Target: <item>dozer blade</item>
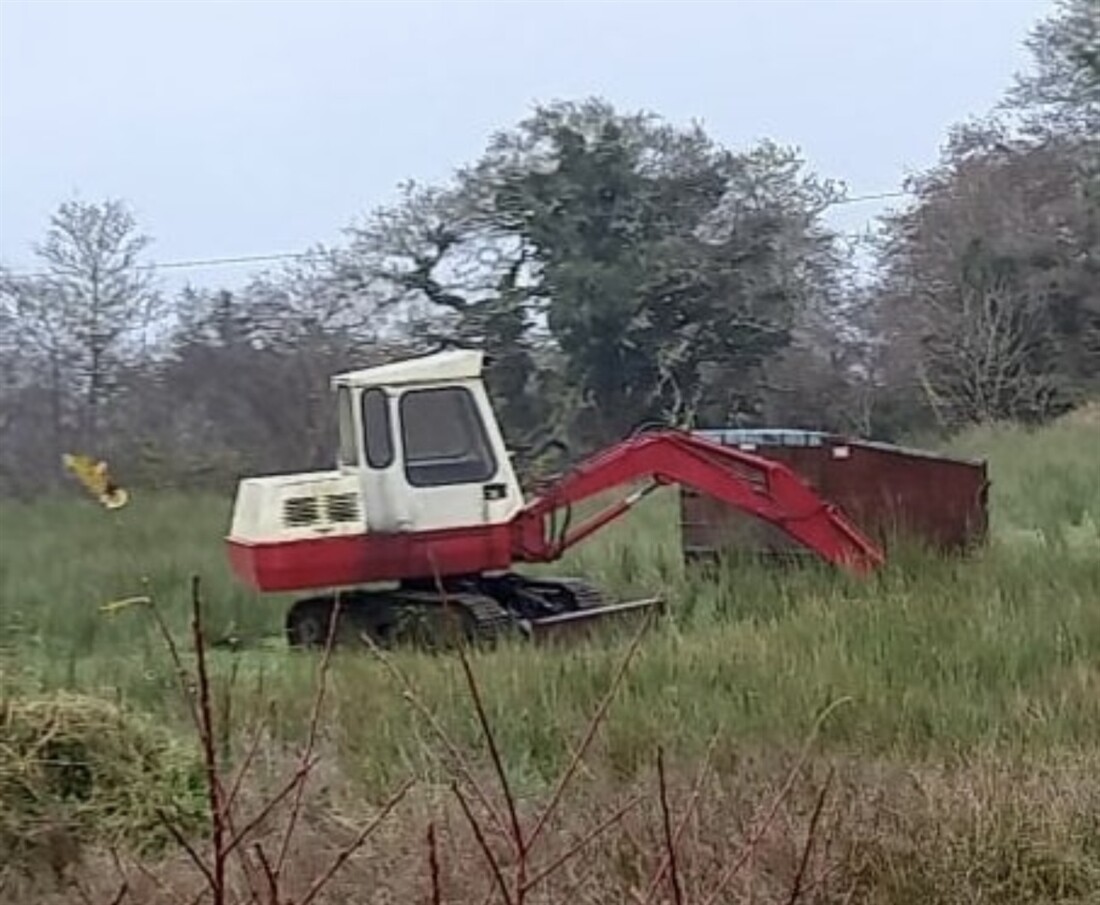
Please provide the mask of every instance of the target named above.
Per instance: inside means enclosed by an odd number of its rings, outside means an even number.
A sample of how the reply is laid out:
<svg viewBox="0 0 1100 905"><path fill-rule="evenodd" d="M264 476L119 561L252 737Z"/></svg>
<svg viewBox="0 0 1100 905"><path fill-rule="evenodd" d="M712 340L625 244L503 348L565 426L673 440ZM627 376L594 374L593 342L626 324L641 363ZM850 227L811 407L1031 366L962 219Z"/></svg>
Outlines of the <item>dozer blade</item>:
<svg viewBox="0 0 1100 905"><path fill-rule="evenodd" d="M665 604L662 598L653 597L632 601L587 608L529 621L525 624L529 640L539 644L566 639L573 640L588 634L598 626L605 626L611 623L624 624L643 618L651 608L655 607L662 612Z"/></svg>

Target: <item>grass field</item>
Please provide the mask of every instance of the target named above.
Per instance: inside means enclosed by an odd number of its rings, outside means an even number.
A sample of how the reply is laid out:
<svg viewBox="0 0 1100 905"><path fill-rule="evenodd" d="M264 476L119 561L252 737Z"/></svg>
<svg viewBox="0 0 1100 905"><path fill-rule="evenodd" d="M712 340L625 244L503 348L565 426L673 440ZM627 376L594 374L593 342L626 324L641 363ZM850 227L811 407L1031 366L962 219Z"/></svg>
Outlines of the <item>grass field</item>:
<svg viewBox="0 0 1100 905"><path fill-rule="evenodd" d="M629 888L652 869L660 819L652 790L656 752L662 749L681 811L690 799L686 787L705 760L712 768L694 805L679 867L695 894L662 888L663 901L705 901L701 892L786 776L824 708L833 705L766 834L753 844L753 863L718 901L786 901L799 879L800 849L827 769L836 770L812 865L826 879L798 893L803 901L928 902L1100 902L1100 424L1093 409L1037 432L994 427L958 437L953 447L991 460L993 537L988 549L967 560L943 561L916 551L899 551L882 574L863 582L816 567L789 572L743 565L710 577L686 572L679 560L675 495L656 495L626 521L607 531L561 567L596 579L621 596L659 592L669 601L669 615L644 640L591 747L551 844L561 847L626 796L647 789L645 801L584 855L590 869L567 899L557 886L538 901L630 901ZM254 596L230 579L221 546L230 502L214 497L135 493L128 508L109 514L77 496L0 508L0 639L5 699L17 702L62 691L91 695L147 717L187 745L188 722L172 664L150 613L139 605L104 614L102 604L140 594L152 594L175 634L187 638L190 575L202 575L210 638L242 638L242 651L212 650L214 700L230 712L222 730L227 752L238 750L260 714L267 721L263 762L272 770L291 760L309 725L318 658L287 653L279 635L286 600ZM384 666L367 653L336 656L321 723L327 774L316 814L355 815L410 776L418 781L414 802L349 870L358 888L388 889L392 901L425 901L423 835L428 821L446 821L448 902L482 901L488 885L477 842L462 833L443 789L449 772L439 739ZM608 687L627 645L615 638L566 651L507 648L470 657L516 795L532 806L546 799ZM399 653L392 658L455 747L488 772L485 747L458 658ZM105 881L94 855L107 841L89 833L88 886ZM18 899L46 893L24 877ZM333 844L314 826L313 850ZM125 822L110 823L126 846Z"/></svg>

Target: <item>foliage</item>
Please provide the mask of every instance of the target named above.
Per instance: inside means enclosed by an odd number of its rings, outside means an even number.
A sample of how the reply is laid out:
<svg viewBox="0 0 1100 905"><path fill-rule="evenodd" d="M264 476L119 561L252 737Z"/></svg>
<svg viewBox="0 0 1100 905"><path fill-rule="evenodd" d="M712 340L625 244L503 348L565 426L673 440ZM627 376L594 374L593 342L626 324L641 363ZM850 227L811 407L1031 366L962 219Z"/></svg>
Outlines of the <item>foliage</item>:
<svg viewBox="0 0 1100 905"><path fill-rule="evenodd" d="M150 719L88 694L52 692L43 694L21 694L5 701L0 718L0 857L3 861L45 868L66 849L75 849L90 839L130 847L150 855L172 841L159 815L162 811L191 832L203 824L204 808L200 762L196 751Z"/></svg>
<svg viewBox="0 0 1100 905"><path fill-rule="evenodd" d="M548 329L569 364L569 374L588 410L587 441L603 443L652 418L687 425L700 416L723 420L742 405L756 401L749 387L754 369L788 342L790 325L801 305L821 286L811 279L828 273L829 238L817 221L821 210L837 196L834 188L803 172L804 163L791 151L768 143L739 156L720 147L698 127L680 131L649 115L619 113L607 103L592 101L540 107L513 131L496 136L483 160L463 173L465 186L499 226L518 235L531 257Z"/></svg>
<svg viewBox="0 0 1100 905"><path fill-rule="evenodd" d="M1020 113L1030 130L1048 134L1073 134L1094 142L1100 134L1100 2L1096 0L1056 0L1053 13L1036 25L1026 43L1035 63L1032 71L1018 75L1005 101L1005 106Z"/></svg>

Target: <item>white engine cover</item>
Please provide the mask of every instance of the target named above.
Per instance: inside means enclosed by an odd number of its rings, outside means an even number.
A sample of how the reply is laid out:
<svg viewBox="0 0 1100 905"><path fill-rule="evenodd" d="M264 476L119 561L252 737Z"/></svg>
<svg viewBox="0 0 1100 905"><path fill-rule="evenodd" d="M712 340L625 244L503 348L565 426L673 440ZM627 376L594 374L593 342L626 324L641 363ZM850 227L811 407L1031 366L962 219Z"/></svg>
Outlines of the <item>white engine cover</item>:
<svg viewBox="0 0 1100 905"><path fill-rule="evenodd" d="M239 484L231 526L230 539L250 543L266 543L366 533L366 512L361 500L359 483L355 474L338 471L327 471L243 479Z"/></svg>

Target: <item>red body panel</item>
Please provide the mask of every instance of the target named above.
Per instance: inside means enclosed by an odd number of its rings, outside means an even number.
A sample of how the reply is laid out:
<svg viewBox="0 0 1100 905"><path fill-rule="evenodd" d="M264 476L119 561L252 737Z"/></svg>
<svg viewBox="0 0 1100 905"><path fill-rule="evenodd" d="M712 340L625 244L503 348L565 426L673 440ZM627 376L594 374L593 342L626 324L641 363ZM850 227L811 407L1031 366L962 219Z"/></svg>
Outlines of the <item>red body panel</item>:
<svg viewBox="0 0 1100 905"><path fill-rule="evenodd" d="M883 562L882 551L834 506L820 497L786 465L678 432L669 431L634 437L588 459L518 513L509 524L396 534L370 534L251 544L230 540L230 558L236 572L244 581L263 592L335 587L381 581L441 577L505 570L515 562L548 562L558 559L565 551L628 510L641 495L635 494L574 528L564 538L547 536L547 519L552 513L613 488L641 480L687 486L766 522L831 563L861 574L872 570Z"/></svg>
<svg viewBox="0 0 1100 905"><path fill-rule="evenodd" d="M255 589L267 592L325 588L440 575L470 574L509 568L512 561L512 528L505 525L390 535L367 534L253 544L229 540L229 558L234 571L241 580Z"/></svg>

